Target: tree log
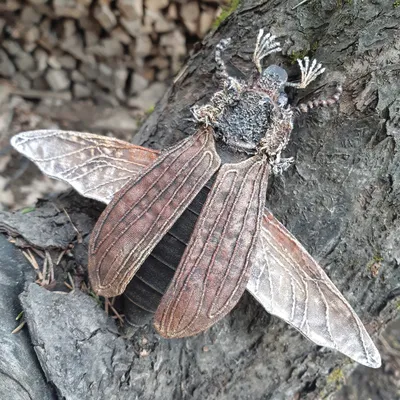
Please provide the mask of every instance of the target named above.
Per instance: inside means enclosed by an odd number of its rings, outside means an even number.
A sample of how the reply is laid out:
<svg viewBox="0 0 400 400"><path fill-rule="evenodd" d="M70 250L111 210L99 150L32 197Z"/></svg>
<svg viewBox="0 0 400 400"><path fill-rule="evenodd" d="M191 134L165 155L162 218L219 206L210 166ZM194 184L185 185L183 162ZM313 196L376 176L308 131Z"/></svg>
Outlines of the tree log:
<svg viewBox="0 0 400 400"><path fill-rule="evenodd" d="M251 58L258 29L265 27L281 39L284 54L265 60L287 67L292 82L300 76L293 59L309 54L325 65L328 71L303 92L290 93L292 104L331 94L337 81L342 83L344 90L340 105L336 108L315 110L297 119L291 142L284 156L295 157L295 165L282 175L272 178L267 195L267 205L320 263L335 284L352 305L374 339L397 314L400 252L400 201L400 157L396 147L400 137L400 30L398 26L399 10L387 1L364 2L310 1L295 9L285 1L247 0L204 42L132 141L161 149L192 133L197 128L190 115L191 105L206 102L216 90L214 54L215 46L221 38L232 37L232 43L224 55L231 65L229 71L249 75L252 67ZM172 340L161 339L150 325L136 331L132 340L119 338L90 298L74 294L57 294L29 286L22 298L31 337L42 368L48 379L66 399L136 398L147 399L322 399L337 391L343 378L357 366L341 354L314 345L282 321L270 316L246 293L233 312L206 332L191 338ZM54 201L58 210L66 209L83 242L73 239L74 249L70 264L85 265L88 235L100 209L93 209L93 203L72 195ZM10 233L18 234L27 240L28 230L53 228L53 237L70 224L69 219L53 224L55 216L41 217L53 203L45 202L31 213L18 217L26 222L17 229L9 214L0 213L0 225ZM42 236L42 244L35 242L36 247L48 246ZM54 336L49 335L49 326L53 326Z"/></svg>

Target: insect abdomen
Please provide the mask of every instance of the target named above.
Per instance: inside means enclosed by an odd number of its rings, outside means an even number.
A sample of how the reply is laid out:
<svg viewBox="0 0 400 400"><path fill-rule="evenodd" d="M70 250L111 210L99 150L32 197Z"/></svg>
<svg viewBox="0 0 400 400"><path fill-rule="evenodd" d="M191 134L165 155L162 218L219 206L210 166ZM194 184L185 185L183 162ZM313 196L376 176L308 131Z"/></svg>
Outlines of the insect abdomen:
<svg viewBox="0 0 400 400"><path fill-rule="evenodd" d="M164 293L167 289L181 258L192 233L198 216L210 190L211 183L208 183L199 193L166 235L165 235L145 261L127 287L124 293L124 312L127 323L134 326L141 326L149 322L158 306Z"/></svg>

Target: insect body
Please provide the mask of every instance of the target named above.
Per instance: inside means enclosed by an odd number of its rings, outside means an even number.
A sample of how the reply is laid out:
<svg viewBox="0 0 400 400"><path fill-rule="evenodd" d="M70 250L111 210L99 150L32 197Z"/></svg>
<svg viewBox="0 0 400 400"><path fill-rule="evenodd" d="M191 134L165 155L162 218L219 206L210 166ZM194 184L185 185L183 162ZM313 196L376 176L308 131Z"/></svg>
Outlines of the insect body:
<svg viewBox="0 0 400 400"><path fill-rule="evenodd" d="M264 207L267 179L271 170L276 173L286 169L292 160L282 160L280 156L288 141L292 129L293 109L288 103L284 90L286 86L305 87L323 72L321 65L306 59L299 61L302 77L300 84L288 83L286 71L274 64L262 71L261 61L265 56L280 49L273 36L260 30L253 58L258 72L249 83L239 82L227 74L220 54L229 41L222 41L216 50L216 60L224 88L215 94L208 105L193 107L193 114L202 125L195 134L158 156L149 150L89 134L43 131L23 133L13 138L13 145L38 164L45 173L71 183L86 195L109 203L92 233L89 254L89 272L93 287L100 295L113 296L122 293L135 274L156 252L158 243L163 243L186 212L198 214L190 237L171 283L156 312L155 326L164 337L179 337L192 335L206 329L230 311L246 288L270 312L281 317L318 344L334 348L367 365L375 367L380 366L380 356L357 315L318 265L300 244ZM332 104L339 100L340 87L332 98L298 105L300 110ZM221 165L221 154L228 149L234 149L238 162ZM195 206L205 187L210 191L202 204ZM106 180L102 183L90 176L105 171ZM125 169L119 165L122 147L127 163ZM60 142L66 143L67 148L60 146ZM208 183L213 176L213 185Z"/></svg>
<svg viewBox="0 0 400 400"><path fill-rule="evenodd" d="M251 155L247 160L233 164L226 164L221 167L197 221L193 233L170 286L163 298L155 316L155 326L162 335L168 337L181 337L195 334L207 328L228 313L239 299L247 284L258 249L267 180L270 170L279 171L289 166L287 161L281 161L280 154L287 144L292 127L293 112L287 101L284 88L287 83L287 74L282 68L273 65L262 71L261 59L280 48L274 37L260 30L253 59L257 67L257 73L249 83L240 82L228 75L220 53L228 44L229 40L222 41L217 48L216 59L223 82L224 88L213 96L208 105L193 107L193 114L200 123L214 127L215 136L237 151ZM314 61L310 66L308 59L300 63L303 73L301 86L305 86L325 70Z"/></svg>

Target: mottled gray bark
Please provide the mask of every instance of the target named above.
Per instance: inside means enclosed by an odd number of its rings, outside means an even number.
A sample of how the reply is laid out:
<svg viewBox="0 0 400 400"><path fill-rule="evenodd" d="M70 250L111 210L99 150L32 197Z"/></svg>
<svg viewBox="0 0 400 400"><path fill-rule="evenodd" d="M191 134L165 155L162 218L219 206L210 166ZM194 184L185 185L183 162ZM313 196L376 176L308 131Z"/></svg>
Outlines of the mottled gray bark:
<svg viewBox="0 0 400 400"><path fill-rule="evenodd" d="M400 31L398 23L400 8L388 1L363 2L311 1L293 11L286 1L244 1L237 13L219 28L215 35L205 41L197 56L190 60L183 75L170 90L134 139L136 143L164 147L194 130L188 106L207 100L215 89L212 77L214 71L213 50L220 38L233 37L225 58L246 75L252 67L250 60L258 28L267 27L282 40L284 56L272 59L288 67L292 79L298 78L298 65L291 65L292 58L311 54L326 66L327 72L306 91L294 93L294 103L333 93L333 82L341 81L344 91L339 109L326 109L314 111L298 120L285 156L294 156L294 167L281 176L273 178L267 196L267 205L274 213L300 240L321 264L361 317L371 333L377 335L395 315L400 278L399 269L399 158L397 148L400 131ZM252 398L289 398L296 393L317 398L334 391L341 370L331 371L340 364L329 360L329 356L319 365L311 364L309 358L314 359L313 346L295 334L295 339L286 336L294 333L273 318L268 326L259 320L255 326L264 325L265 330L255 348L262 361L248 360L248 371L242 368L235 369L229 379L229 384L223 392L234 397L255 375L260 380L249 389Z"/></svg>
<svg viewBox="0 0 400 400"><path fill-rule="evenodd" d="M4 236L0 234L0 314L1 318L0 331L0 399L7 399L23 400L38 399L49 400L54 398L52 388L46 385L45 378L31 346L29 335L26 329L17 333L12 333L22 320L16 321L17 316L21 313L22 309L17 296L23 291L25 278L32 280L34 275L31 267L25 258L15 246L7 241Z"/></svg>
<svg viewBox="0 0 400 400"><path fill-rule="evenodd" d="M359 315L374 338L396 315L396 290L399 286L400 241L399 237L400 179L398 144L400 137L399 119L400 99L400 31L398 21L400 9L386 0L371 2L354 1L338 4L337 0L322 1L312 0L292 12L293 2L248 0L206 41L134 139L136 143L162 148L193 132L196 126L190 119L190 105L207 100L217 88L213 80L215 44L222 38L231 36L234 40L224 56L246 75L252 66L251 57L258 28L266 27L281 38L285 55L275 57L273 61L288 67L292 80L298 77L297 65L291 65L294 54L310 52L327 67L327 72L305 92L293 93L293 102L330 94L333 89L332 81L342 81L344 92L340 107L314 111L298 120L285 156L295 157L295 165L281 176L272 178L267 197L268 208L292 231L319 262ZM324 398L337 390L342 378L356 367L346 357L314 345L284 323L269 315L246 293L232 313L205 333L192 338L173 340L162 340L149 325L137 331L132 341L119 338L91 299L78 294L57 294L30 286L22 298L34 347L48 379L66 399L124 398L156 399L261 399ZM73 263L85 265L87 236L99 211L90 209L95 202L84 202L73 196L57 200L58 208L65 207L84 239L82 244L75 243ZM54 221L48 210L51 203L43 203L34 212L21 216L25 222L17 228L4 213L0 218L8 231L17 231L28 240L36 228L42 233L51 225L55 235L69 235L69 219ZM42 248L50 244L42 237Z"/></svg>

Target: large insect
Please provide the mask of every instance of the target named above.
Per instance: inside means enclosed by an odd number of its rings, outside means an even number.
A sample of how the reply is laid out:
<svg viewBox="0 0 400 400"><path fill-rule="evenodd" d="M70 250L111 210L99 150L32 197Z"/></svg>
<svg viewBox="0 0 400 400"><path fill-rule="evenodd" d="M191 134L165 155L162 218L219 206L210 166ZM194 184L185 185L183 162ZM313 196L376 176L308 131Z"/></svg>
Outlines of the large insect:
<svg viewBox="0 0 400 400"><path fill-rule="evenodd" d="M117 140L86 133L55 131L35 131L22 133L12 138L12 145L38 165L45 174L69 183L83 195L108 204L92 232L89 249L89 276L93 289L102 296L113 297L122 293L142 265L148 263L151 258L157 259L155 247L166 238L187 214L191 214L191 223L180 225L191 234L171 282L156 311L155 327L164 337L183 337L196 334L208 328L232 310L246 288L271 314L279 316L317 344L333 348L370 367L379 367L381 362L379 354L358 316L316 262L293 236L274 217L264 206L268 173L280 173L290 165L292 159L281 159L281 152L287 145L292 127L294 108L288 104L285 87L304 88L324 71L321 65L306 58L298 61L302 74L300 83L289 83L286 71L275 64L262 70L261 61L267 55L281 50L274 36L260 29L253 58L257 71L248 84L228 75L221 53L229 44L229 40L222 40L216 48L216 63L224 88L213 95L209 104L192 108L193 114L200 126L195 134L160 154L154 151ZM328 100L315 100L298 106L299 110L335 104L340 98L341 86Z"/></svg>

